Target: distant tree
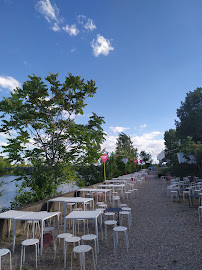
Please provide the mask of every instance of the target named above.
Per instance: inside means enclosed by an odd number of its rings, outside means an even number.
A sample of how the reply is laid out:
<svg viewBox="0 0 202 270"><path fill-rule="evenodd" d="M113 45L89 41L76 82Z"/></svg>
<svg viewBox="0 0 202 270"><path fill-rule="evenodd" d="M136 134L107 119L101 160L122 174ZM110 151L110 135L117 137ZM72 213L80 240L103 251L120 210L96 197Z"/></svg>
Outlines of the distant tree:
<svg viewBox="0 0 202 270"><path fill-rule="evenodd" d="M122 160L124 158L128 158L127 168L127 172L130 173L130 172L134 172L135 168L134 161L137 157L137 148L134 148L133 144L129 136L124 133L120 133L117 139L116 146L116 151L115 153L117 157L117 165L120 169L121 170L120 175L124 174L125 172L125 166Z"/></svg>
<svg viewBox="0 0 202 270"><path fill-rule="evenodd" d="M191 91L186 94L185 102L181 102L181 106L177 111L177 116L179 120L175 122L176 126L177 136L181 139L185 138L184 139L188 136L192 137L195 142L199 141L202 142L202 92L202 88L197 88L195 91L191 92Z"/></svg>
<svg viewBox="0 0 202 270"><path fill-rule="evenodd" d="M151 154L144 152L146 151L141 151L139 156L140 156L142 160L146 163L152 163L152 159Z"/></svg>
<svg viewBox="0 0 202 270"><path fill-rule="evenodd" d="M202 143L200 142L195 143L192 139L192 138L188 136L187 138L182 140L180 148L181 148L181 153L182 151L184 155L187 160L189 160L189 155L193 155L195 158L196 163L200 171L202 168Z"/></svg>
<svg viewBox="0 0 202 270"><path fill-rule="evenodd" d="M170 129L164 133L164 139L166 148L165 151L165 156L168 161L170 161L167 163L173 164L178 163L177 154L179 151L179 140L177 136L176 131L175 129Z"/></svg>
<svg viewBox="0 0 202 270"><path fill-rule="evenodd" d="M99 117L94 112L86 125L76 124L74 120L78 114L83 114L83 109L86 105L85 100L89 97L93 97L97 90L93 80L85 82L80 76L74 76L70 74L66 78L64 83L58 82L58 74L51 74L45 78L46 84L37 75L29 76L29 80L24 83L22 88L16 87L9 98L4 98L0 103L0 110L2 123L0 131L12 136L8 139L8 145L4 147L4 151L8 156L9 160L17 164L26 161L30 162L34 167L34 171L30 178L24 177L24 185L29 187L33 191L32 195L37 199L41 199L56 194L57 186L62 183L70 181L75 178L75 172L74 167L80 164L90 164L95 162L99 159L100 146L104 139L104 133L102 127L104 122L103 117ZM15 131L17 135L14 138L10 131ZM30 194L27 195L30 199Z"/></svg>

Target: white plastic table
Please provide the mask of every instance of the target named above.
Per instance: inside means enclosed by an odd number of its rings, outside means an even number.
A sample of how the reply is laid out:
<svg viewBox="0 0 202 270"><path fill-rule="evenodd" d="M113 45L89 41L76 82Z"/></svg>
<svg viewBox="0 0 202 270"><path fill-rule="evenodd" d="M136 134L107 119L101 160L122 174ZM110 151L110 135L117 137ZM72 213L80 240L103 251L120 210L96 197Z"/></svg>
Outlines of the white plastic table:
<svg viewBox="0 0 202 270"><path fill-rule="evenodd" d="M105 180L105 183L117 183L122 184L120 183L124 184L128 181L125 179L112 179L110 180Z"/></svg>
<svg viewBox="0 0 202 270"><path fill-rule="evenodd" d="M13 253L15 248L16 229L16 225L17 221L25 221L29 220L36 221L40 221L41 229L40 249L40 252L42 256L43 244L43 229L44 221L51 218L55 216L57 216L57 225L58 235L59 233L59 214L60 216L61 212L50 212L43 211L39 212L32 212L26 215L19 217L14 218L13 221L14 222L13 227Z"/></svg>
<svg viewBox="0 0 202 270"><path fill-rule="evenodd" d="M0 213L0 219L5 219L9 220L8 231L8 235L10 238L11 225L11 221L15 219L16 218L32 213L34 212L26 211L20 211L14 210L10 210L2 213Z"/></svg>
<svg viewBox="0 0 202 270"><path fill-rule="evenodd" d="M94 208L94 202L93 198L89 198L77 197L56 197L58 198L51 199L47 201L47 209L48 211L49 202L60 202L58 203L63 202L64 204L64 218L66 215L66 207L67 203L81 203L83 204L83 208L85 212L85 207L86 203L91 202L92 200L93 206L93 210Z"/></svg>
<svg viewBox="0 0 202 270"><path fill-rule="evenodd" d="M95 224L95 230L97 237L97 247L98 245L98 218L102 212L102 210L94 210L92 211L73 211L65 217L64 224L64 234L66 231L66 221L68 220L85 219L90 219L94 220ZM101 229L102 231L102 227L101 225ZM74 226L73 227L74 229ZM74 235L74 232L73 233Z"/></svg>
<svg viewBox="0 0 202 270"><path fill-rule="evenodd" d="M116 188L121 188L122 190L122 194L123 192L123 191L126 185L124 184L102 184L97 186L103 188L109 187L107 188L112 188L113 190L114 192Z"/></svg>
<svg viewBox="0 0 202 270"><path fill-rule="evenodd" d="M80 188L82 189L78 189L78 191L83 192L91 192L100 193L104 193L105 195L105 203L107 200L107 195L106 197L108 191L109 193L109 198L111 203L111 189L99 189L85 188Z"/></svg>

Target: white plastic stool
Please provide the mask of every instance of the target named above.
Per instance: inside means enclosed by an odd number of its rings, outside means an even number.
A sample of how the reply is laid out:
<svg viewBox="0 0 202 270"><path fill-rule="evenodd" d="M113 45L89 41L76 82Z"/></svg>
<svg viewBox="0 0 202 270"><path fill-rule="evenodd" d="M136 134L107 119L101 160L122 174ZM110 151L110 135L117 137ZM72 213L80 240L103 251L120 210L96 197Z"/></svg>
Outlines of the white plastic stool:
<svg viewBox="0 0 202 270"><path fill-rule="evenodd" d="M113 225L111 226L113 226L117 225L117 221L113 220L106 220L108 221L104 221L105 227L105 243L107 239L107 226Z"/></svg>
<svg viewBox="0 0 202 270"><path fill-rule="evenodd" d="M25 248L26 246L30 246L35 245L36 261L36 269L37 267L37 258L39 261L39 240L37 239L31 238L33 239L28 239L23 241L21 244L21 259L20 270L22 269L22 264L24 264L25 260Z"/></svg>
<svg viewBox="0 0 202 270"><path fill-rule="evenodd" d="M176 200L180 200L179 199L178 191L176 190L171 190L171 198L172 202L175 196Z"/></svg>
<svg viewBox="0 0 202 270"><path fill-rule="evenodd" d="M87 245L80 245L75 247L74 247L71 254L71 270L72 270L72 261L73 253L77 253L79 254L81 270L85 270L85 253L91 251L92 251L93 262L94 268L95 269L96 269L95 266L95 262L93 248L91 246Z"/></svg>
<svg viewBox="0 0 202 270"><path fill-rule="evenodd" d="M112 217L112 220L114 220L115 213L113 212L105 212L104 215L104 221L105 221L109 218L107 217Z"/></svg>
<svg viewBox="0 0 202 270"><path fill-rule="evenodd" d="M183 191L183 200L185 200L185 195L187 194L189 198L190 192L191 191Z"/></svg>
<svg viewBox="0 0 202 270"><path fill-rule="evenodd" d="M76 236L71 236L73 237L66 238L64 239L65 243L65 247L64 258L64 268L66 268L66 260L67 248L67 244L69 243L73 243L73 244L75 248L75 243L79 243L77 244L80 245L80 242L81 238Z"/></svg>
<svg viewBox="0 0 202 270"><path fill-rule="evenodd" d="M118 207L122 208L123 207L127 207L127 204L119 204Z"/></svg>
<svg viewBox="0 0 202 270"><path fill-rule="evenodd" d="M10 259L10 270L12 270L12 266L11 255L11 251L10 250L6 248L2 248L1 250L0 248L0 270L1 270L1 257L9 253Z"/></svg>
<svg viewBox="0 0 202 270"><path fill-rule="evenodd" d="M107 204L100 204L99 203L98 208L105 209L108 207Z"/></svg>
<svg viewBox="0 0 202 270"><path fill-rule="evenodd" d="M63 255L65 251L65 239L74 236L70 233L63 233L58 235L57 236L55 242L54 256L54 260L55 262L56 255L57 241L57 239L59 239L59 243L61 238L62 239L64 240L63 243Z"/></svg>
<svg viewBox="0 0 202 270"><path fill-rule="evenodd" d="M122 226L117 226L113 228L114 236L114 252L116 252L116 250L118 243L118 232L124 232L125 234L126 248L128 253L129 242L128 244L128 237L127 228Z"/></svg>
<svg viewBox="0 0 202 270"><path fill-rule="evenodd" d="M120 196L112 196L112 206L115 207L115 202L117 201L119 205L120 203Z"/></svg>
<svg viewBox="0 0 202 270"><path fill-rule="evenodd" d="M120 211L119 214L119 218L120 224L122 227L123 216L127 216L128 218L128 226L130 230L131 224L131 215L130 211Z"/></svg>
<svg viewBox="0 0 202 270"><path fill-rule="evenodd" d="M84 241L92 241L93 239L94 243L94 248L95 246L94 250L95 254L95 260L97 265L97 254L99 254L99 246L97 246L97 236L94 234L86 234L88 235L84 235L81 237L82 243L83 245L84 243Z"/></svg>
<svg viewBox="0 0 202 270"><path fill-rule="evenodd" d="M131 197L131 192L130 191L126 191L124 194L126 195L127 200L129 200L130 199L129 194Z"/></svg>
<svg viewBox="0 0 202 270"><path fill-rule="evenodd" d="M40 230L39 221L31 220L27 220L25 224L27 225L27 239L29 236L29 231L32 230L32 236L34 239L35 235L35 231L39 230L37 231L40 232Z"/></svg>

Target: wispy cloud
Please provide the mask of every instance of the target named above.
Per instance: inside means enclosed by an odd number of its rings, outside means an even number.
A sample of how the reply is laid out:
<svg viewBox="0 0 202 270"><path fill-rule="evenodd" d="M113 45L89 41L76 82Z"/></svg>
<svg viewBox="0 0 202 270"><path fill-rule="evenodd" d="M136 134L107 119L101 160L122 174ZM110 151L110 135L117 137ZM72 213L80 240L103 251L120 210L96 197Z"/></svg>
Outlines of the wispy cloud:
<svg viewBox="0 0 202 270"><path fill-rule="evenodd" d="M118 127L110 127L110 128L114 133L118 133L125 132L123 131L130 129L125 127L120 127L116 126Z"/></svg>
<svg viewBox="0 0 202 270"><path fill-rule="evenodd" d="M53 6L50 1L51 0L39 0L36 5L36 10L37 8L38 12L42 14L49 23L51 25L51 29L54 31L59 31L60 29L59 24L58 26L59 20L59 10L55 3Z"/></svg>
<svg viewBox="0 0 202 270"><path fill-rule="evenodd" d="M140 126L139 128L141 129L141 130L147 127L147 125L145 124L141 125Z"/></svg>
<svg viewBox="0 0 202 270"><path fill-rule="evenodd" d="M96 26L92 19L89 18L84 26L85 29L88 30L92 31L96 29Z"/></svg>
<svg viewBox="0 0 202 270"><path fill-rule="evenodd" d="M68 25L68 24L64 27L61 28L71 36L75 36L78 35L79 31L76 26L75 24L71 25Z"/></svg>
<svg viewBox="0 0 202 270"><path fill-rule="evenodd" d="M54 23L53 27L52 25L52 29L55 33L56 32L60 31L60 28L57 23Z"/></svg>
<svg viewBox="0 0 202 270"><path fill-rule="evenodd" d="M19 83L16 79L12 78L14 77L6 76L0 76L0 85L2 88L11 90L11 91L17 87L21 87L20 81Z"/></svg>
<svg viewBox="0 0 202 270"><path fill-rule="evenodd" d="M92 19L88 18L84 15L81 14L77 16L77 22L82 25L83 25L83 27L87 30L88 30L92 31L96 29L96 26Z"/></svg>
<svg viewBox="0 0 202 270"><path fill-rule="evenodd" d="M110 40L106 39L102 36L99 33L97 36L97 39L92 41L91 44L91 48L92 46L94 56L98 57L98 56L102 54L104 55L108 55L110 51L113 51L114 49L111 45L111 44Z"/></svg>

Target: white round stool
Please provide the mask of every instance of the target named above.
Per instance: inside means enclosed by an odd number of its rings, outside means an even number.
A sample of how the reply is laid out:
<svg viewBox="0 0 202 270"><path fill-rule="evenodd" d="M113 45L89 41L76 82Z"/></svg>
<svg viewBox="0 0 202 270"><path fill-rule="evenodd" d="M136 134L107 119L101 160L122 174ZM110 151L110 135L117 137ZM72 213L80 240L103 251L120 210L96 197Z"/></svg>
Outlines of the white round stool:
<svg viewBox="0 0 202 270"><path fill-rule="evenodd" d="M40 232L40 230L39 221L33 220L27 220L25 224L27 225L27 239L29 236L29 231L32 230L32 236L34 239L35 235L35 231L39 230L37 231Z"/></svg>
<svg viewBox="0 0 202 270"><path fill-rule="evenodd" d="M122 208L123 207L127 207L127 204L119 204L118 207Z"/></svg>
<svg viewBox="0 0 202 270"><path fill-rule="evenodd" d="M123 216L127 216L128 218L128 226L130 230L131 224L131 216L130 211L120 211L119 214L119 218L120 224L122 227L123 217Z"/></svg>
<svg viewBox="0 0 202 270"><path fill-rule="evenodd" d="M107 204L100 204L99 203L98 208L105 209L108 207Z"/></svg>
<svg viewBox="0 0 202 270"><path fill-rule="evenodd" d="M67 248L67 244L69 243L73 243L73 244L75 248L75 243L79 243L77 244L80 245L80 242L81 238L76 236L71 236L73 237L66 238L64 239L65 243L65 247L64 258L64 268L66 268L66 260Z"/></svg>
<svg viewBox="0 0 202 270"><path fill-rule="evenodd" d="M189 198L190 192L191 191L183 191L183 200L185 200L185 195L187 194Z"/></svg>
<svg viewBox="0 0 202 270"><path fill-rule="evenodd" d="M12 266L11 255L11 251L10 250L6 248L2 248L1 250L0 248L0 270L1 270L1 257L7 254L9 254L10 258L10 270L12 270Z"/></svg>
<svg viewBox="0 0 202 270"><path fill-rule="evenodd" d="M95 246L94 250L95 254L95 260L97 265L97 254L99 254L99 246L96 244L98 244L97 237L95 234L86 234L88 235L83 235L82 238L81 236L82 244L84 244L84 241L92 241L93 239L94 243L94 248Z"/></svg>
<svg viewBox="0 0 202 270"><path fill-rule="evenodd" d="M113 226L117 225L117 221L113 220L108 220L104 222L105 226L105 243L107 239L107 226L113 225L111 226Z"/></svg>
<svg viewBox="0 0 202 270"><path fill-rule="evenodd" d="M122 226L118 226L113 228L114 236L114 252L116 252L117 244L118 246L118 232L124 232L125 234L126 248L128 253L129 242L128 244L128 237L127 228Z"/></svg>
<svg viewBox="0 0 202 270"><path fill-rule="evenodd" d="M120 196L112 196L112 206L115 207L115 203L116 201L119 205L120 203Z"/></svg>
<svg viewBox="0 0 202 270"><path fill-rule="evenodd" d="M176 190L171 190L171 200L173 201L175 196L176 200L179 200L178 191Z"/></svg>
<svg viewBox="0 0 202 270"><path fill-rule="evenodd" d="M93 262L94 268L95 269L96 269L95 266L95 262L93 248L91 246L87 245L81 245L74 247L71 254L71 270L72 270L73 253L75 253L79 254L80 259L80 263L81 269L85 270L85 253L91 251L92 251Z"/></svg>
<svg viewBox="0 0 202 270"><path fill-rule="evenodd" d="M54 262L56 258L57 241L57 239L59 239L59 243L61 238L62 239L64 240L63 243L63 255L65 251L65 239L74 236L70 233L64 233L57 235L55 242L54 257Z"/></svg>
<svg viewBox="0 0 202 270"><path fill-rule="evenodd" d="M105 212L104 215L104 221L105 221L109 218L107 217L112 217L112 220L114 220L115 213L113 212Z"/></svg>
<svg viewBox="0 0 202 270"><path fill-rule="evenodd" d="M25 248L26 246L30 246L35 245L36 261L36 269L37 267L37 258L39 261L39 240L37 239L31 238L33 239L29 239L22 241L21 246L21 259L20 270L22 269L22 265L24 264L25 260Z"/></svg>
<svg viewBox="0 0 202 270"><path fill-rule="evenodd" d="M130 191L126 191L124 194L126 195L127 200L129 200L129 195L131 195L131 192Z"/></svg>

